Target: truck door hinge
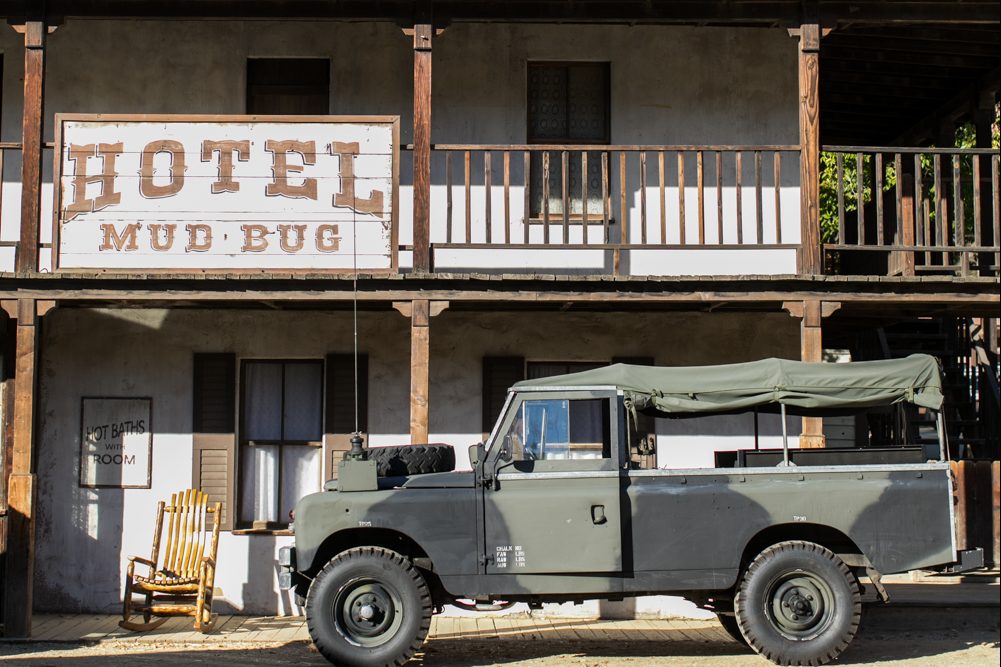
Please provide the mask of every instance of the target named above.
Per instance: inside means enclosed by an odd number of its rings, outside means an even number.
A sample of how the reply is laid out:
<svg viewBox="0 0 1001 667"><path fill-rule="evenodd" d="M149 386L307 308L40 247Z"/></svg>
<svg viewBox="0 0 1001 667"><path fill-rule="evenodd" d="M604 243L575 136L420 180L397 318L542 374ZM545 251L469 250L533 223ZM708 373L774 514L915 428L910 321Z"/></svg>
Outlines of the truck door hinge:
<svg viewBox="0 0 1001 667"><path fill-rule="evenodd" d="M494 562L494 558L491 556L485 554L481 554L478 560L480 566L488 566Z"/></svg>

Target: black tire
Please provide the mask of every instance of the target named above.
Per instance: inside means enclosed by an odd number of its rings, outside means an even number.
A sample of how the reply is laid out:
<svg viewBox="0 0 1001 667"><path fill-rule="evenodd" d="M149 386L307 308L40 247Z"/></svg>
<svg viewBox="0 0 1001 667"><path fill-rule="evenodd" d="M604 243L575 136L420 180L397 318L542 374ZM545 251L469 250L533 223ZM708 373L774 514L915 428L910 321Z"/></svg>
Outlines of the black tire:
<svg viewBox="0 0 1001 667"><path fill-rule="evenodd" d="M377 447L373 447L368 450L369 460L376 462L378 476L385 477L402 476L451 471L455 469L455 453L452 446L441 444L430 444L428 445L412 445Z"/></svg>
<svg viewBox="0 0 1001 667"><path fill-rule="evenodd" d="M748 646L748 642L741 632L737 621L735 615L731 614L717 614L717 619L723 628L735 641L744 646Z"/></svg>
<svg viewBox="0 0 1001 667"><path fill-rule="evenodd" d="M778 665L823 665L837 658L851 642L857 631L861 613L861 597L858 581L840 558L828 549L814 543L802 541L789 541L776 544L764 550L750 564L739 586L734 602L736 618L740 631L754 650Z"/></svg>
<svg viewBox="0 0 1001 667"><path fill-rule="evenodd" d="M359 547L338 554L325 565L310 586L306 601L306 620L310 635L320 653L332 664L345 667L399 667L408 661L424 642L429 630L432 612L432 599L424 579L408 559L393 551L376 547Z"/></svg>

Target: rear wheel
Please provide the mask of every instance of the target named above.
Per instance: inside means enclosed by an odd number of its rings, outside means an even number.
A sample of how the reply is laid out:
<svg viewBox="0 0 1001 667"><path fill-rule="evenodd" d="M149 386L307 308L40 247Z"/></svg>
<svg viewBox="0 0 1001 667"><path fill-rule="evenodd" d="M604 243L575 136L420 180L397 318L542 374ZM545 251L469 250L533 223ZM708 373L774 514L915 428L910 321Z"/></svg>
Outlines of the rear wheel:
<svg viewBox="0 0 1001 667"><path fill-rule="evenodd" d="M327 563L310 586L306 601L306 620L311 637L321 654L333 664L348 667L396 667L405 663L423 643L430 627L432 600L424 579L408 559L393 551L375 547L360 547L341 553Z"/></svg>
<svg viewBox="0 0 1001 667"><path fill-rule="evenodd" d="M749 566L740 584L734 601L736 620L742 634L753 649L776 664L787 665L822 665L834 660L849 644L857 632L861 611L860 591L857 580L841 559L831 551L817 544L801 541L788 541L771 546L756 557Z"/></svg>

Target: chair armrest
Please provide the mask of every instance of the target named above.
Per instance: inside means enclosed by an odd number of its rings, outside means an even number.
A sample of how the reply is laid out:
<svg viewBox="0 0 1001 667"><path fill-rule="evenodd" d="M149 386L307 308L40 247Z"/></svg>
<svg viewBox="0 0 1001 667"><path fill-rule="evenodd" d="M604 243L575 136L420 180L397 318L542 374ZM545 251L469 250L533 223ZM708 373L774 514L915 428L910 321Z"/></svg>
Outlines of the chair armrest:
<svg viewBox="0 0 1001 667"><path fill-rule="evenodd" d="M202 563L214 568L216 567L215 559L209 556L202 556Z"/></svg>
<svg viewBox="0 0 1001 667"><path fill-rule="evenodd" d="M152 569L156 567L155 563L148 559L142 557L134 556L130 556L128 559L130 563L137 562L144 564L148 566Z"/></svg>

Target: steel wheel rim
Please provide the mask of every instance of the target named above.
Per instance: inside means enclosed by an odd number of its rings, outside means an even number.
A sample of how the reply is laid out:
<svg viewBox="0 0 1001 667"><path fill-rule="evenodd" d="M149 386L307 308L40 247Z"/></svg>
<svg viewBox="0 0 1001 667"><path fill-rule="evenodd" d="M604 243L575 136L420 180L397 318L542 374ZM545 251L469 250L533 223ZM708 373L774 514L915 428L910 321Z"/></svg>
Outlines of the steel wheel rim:
<svg viewBox="0 0 1001 667"><path fill-rule="evenodd" d="M768 587L765 599L765 611L771 625L778 633L791 640L802 641L812 639L822 634L831 626L835 612L835 598L833 590L821 577L809 572L798 570L783 574L775 578Z"/></svg>
<svg viewBox="0 0 1001 667"><path fill-rule="evenodd" d="M403 606L399 595L394 588L381 581L366 578L352 580L339 589L333 603L333 615L335 627L338 633L351 643L358 646L371 647L382 645L394 637L402 624L403 618Z"/></svg>

